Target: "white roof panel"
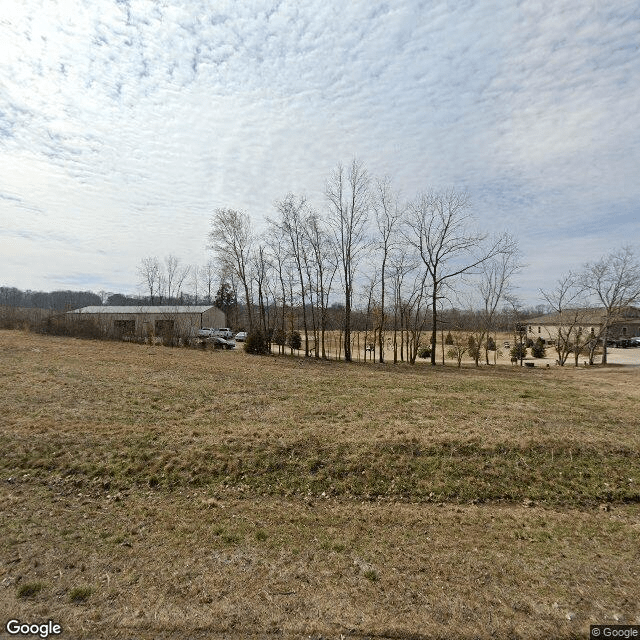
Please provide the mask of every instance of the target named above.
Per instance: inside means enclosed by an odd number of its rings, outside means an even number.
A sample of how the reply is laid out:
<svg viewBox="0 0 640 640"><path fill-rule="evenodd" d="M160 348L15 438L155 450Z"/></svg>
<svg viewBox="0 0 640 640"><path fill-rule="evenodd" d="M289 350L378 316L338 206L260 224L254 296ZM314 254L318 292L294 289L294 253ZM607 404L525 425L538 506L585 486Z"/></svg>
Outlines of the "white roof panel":
<svg viewBox="0 0 640 640"><path fill-rule="evenodd" d="M139 306L134 305L130 306L88 306L71 311L68 313L97 314L174 314L203 313L215 307L214 305L210 305L154 306Z"/></svg>

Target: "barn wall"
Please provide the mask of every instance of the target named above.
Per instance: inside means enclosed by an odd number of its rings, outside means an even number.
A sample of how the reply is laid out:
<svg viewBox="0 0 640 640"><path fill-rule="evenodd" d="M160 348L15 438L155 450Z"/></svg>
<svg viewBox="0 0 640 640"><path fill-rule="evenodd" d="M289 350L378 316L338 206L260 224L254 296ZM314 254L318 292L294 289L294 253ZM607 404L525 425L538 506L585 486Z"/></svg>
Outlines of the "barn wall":
<svg viewBox="0 0 640 640"><path fill-rule="evenodd" d="M200 327L200 313L160 313L158 314L135 314L136 324L136 332L144 336L152 334L159 335L163 333L162 323L167 327L173 323L172 328L168 328L168 331L175 336L186 336L195 334Z"/></svg>
<svg viewBox="0 0 640 640"><path fill-rule="evenodd" d="M217 308L213 307L207 311L202 314L202 327L219 328L226 326L226 318L224 312Z"/></svg>

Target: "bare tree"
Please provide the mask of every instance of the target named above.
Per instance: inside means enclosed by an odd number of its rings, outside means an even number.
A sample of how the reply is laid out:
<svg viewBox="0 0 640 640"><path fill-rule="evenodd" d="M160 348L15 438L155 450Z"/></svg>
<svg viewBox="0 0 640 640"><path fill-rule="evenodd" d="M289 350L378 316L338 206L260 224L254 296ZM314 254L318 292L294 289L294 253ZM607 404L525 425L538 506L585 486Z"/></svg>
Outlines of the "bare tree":
<svg viewBox="0 0 640 640"><path fill-rule="evenodd" d="M307 203L305 197L298 197L290 193L282 200L274 204L280 215L279 221L269 221L277 227L282 235L288 240L291 257L295 265L298 276L301 297L303 322L305 337L305 356L309 357L309 342L307 320L307 309L306 305L309 292L305 282L304 273L307 249L305 239L305 219L308 213Z"/></svg>
<svg viewBox="0 0 640 640"><path fill-rule="evenodd" d="M375 363L375 351L376 331L377 327L374 323L372 327L373 331L373 342L369 343L369 334L370 326L369 322L372 314L372 310L376 307L376 302L374 299L374 292L377 287L380 273L374 268L373 272L369 276L368 281L363 291L366 302L366 312L364 318L364 361L367 362L367 354L371 353L371 358Z"/></svg>
<svg viewBox="0 0 640 640"><path fill-rule="evenodd" d="M267 235L267 245L269 250L271 263L277 279L277 285L274 284L274 300L276 305L280 304L280 311L279 326L277 330L276 338L279 348L279 353L284 353L285 341L287 329L286 323L287 297L287 283L286 276L289 257L287 240L282 235L276 225L271 225Z"/></svg>
<svg viewBox="0 0 640 640"><path fill-rule="evenodd" d="M443 295L445 287L452 285L452 281L462 275L477 271L478 267L504 250L502 237L479 252L487 236L473 232L468 228L472 218L470 211L470 202L467 194L451 190L441 193L430 192L420 195L411 206L407 224L408 228L407 241L417 249L429 277L431 286L432 333L432 347L436 344L438 315L438 301ZM436 365L436 348L431 348L431 364Z"/></svg>
<svg viewBox="0 0 640 640"><path fill-rule="evenodd" d="M626 246L596 262L585 264L580 283L603 306L604 312L601 329L601 334L603 346L602 364L607 364L607 338L612 325L620 318L626 309L640 299L640 264L631 247Z"/></svg>
<svg viewBox="0 0 640 640"><path fill-rule="evenodd" d="M252 267L251 271L253 280L257 288L258 304L261 329L266 339L270 344L267 316L269 281L271 266L265 245L259 244L251 254L250 259L252 263Z"/></svg>
<svg viewBox="0 0 640 640"><path fill-rule="evenodd" d="M211 222L212 227L209 235L210 247L214 252L222 271L228 270L234 273L240 281L244 289L250 331L253 327L252 302L250 292L251 280L249 267L253 241L253 236L251 230L252 225L249 216L243 212L226 208L217 208Z"/></svg>
<svg viewBox="0 0 640 640"><path fill-rule="evenodd" d="M195 271L198 275L205 296L208 303L211 304L213 299L214 291L214 284L216 280L217 269L214 260L210 258L207 263Z"/></svg>
<svg viewBox="0 0 640 640"><path fill-rule="evenodd" d="M162 269L159 261L157 257L147 257L142 260L138 270L142 280L141 284L148 292L151 304L153 305L157 296L159 296L162 282Z"/></svg>
<svg viewBox="0 0 640 640"><path fill-rule="evenodd" d="M333 280L338 266L335 253L335 248L327 231L322 221L316 212L312 212L306 221L305 230L316 275L315 281L316 301L318 308L320 335L320 350L322 358L326 358L325 334L327 323L327 312ZM316 342L316 356L318 356L318 346Z"/></svg>
<svg viewBox="0 0 640 640"><path fill-rule="evenodd" d="M340 262L342 283L344 288L345 303L343 328L344 338L345 360L349 362L352 360L351 346L351 314L354 289L354 280L357 266L366 245L365 233L370 204L369 187L370 179L367 171L361 163L354 159L346 171L340 163L332 173L326 184L325 194L329 202L329 220L335 239Z"/></svg>
<svg viewBox="0 0 640 640"><path fill-rule="evenodd" d="M400 361L404 361L404 338L405 320L407 313L407 307L405 291L405 284L407 276L416 268L416 263L403 251L398 250L390 255L390 265L393 296L393 336L392 341L394 357L394 364L398 363L398 357L400 357ZM398 353L398 347L400 347L400 356Z"/></svg>
<svg viewBox="0 0 640 640"><path fill-rule="evenodd" d="M311 324L313 335L314 346L313 350L316 358L320 358L319 342L320 344L319 333L319 309L317 277L317 270L314 256L308 241L308 235L305 222L305 226L303 230L305 237L304 243L305 247L303 254L304 270L306 278L309 301L309 306L311 317Z"/></svg>
<svg viewBox="0 0 640 640"><path fill-rule="evenodd" d="M404 315L406 326L406 344L407 358L410 364L415 364L416 359L421 345L421 340L422 334L426 327L428 318L428 305L429 301L426 290L426 285L428 274L424 273L417 273L411 290L404 306ZM435 352L435 342L432 338L431 343L431 352Z"/></svg>
<svg viewBox="0 0 640 640"><path fill-rule="evenodd" d="M581 341L581 323L585 310L582 305L584 289L581 285L581 276L570 271L557 281L555 288L549 291L540 290L542 295L555 314L556 324L555 347L558 358L557 363L563 367L569 355Z"/></svg>
<svg viewBox="0 0 640 640"><path fill-rule="evenodd" d="M469 350L472 343L473 337L468 334L464 334L459 331L456 331L453 338L453 343L447 350L447 356L452 359L456 360L458 368L461 368L461 363L464 356Z"/></svg>
<svg viewBox="0 0 640 640"><path fill-rule="evenodd" d="M496 329L495 322L499 304L511 293L511 279L515 273L521 269L520 256L517 240L506 234L502 237L503 251L482 263L478 288L482 304L480 315L481 323L481 334L478 338L478 347L476 365L478 365L480 346L484 343L485 362L489 364L489 334Z"/></svg>
<svg viewBox="0 0 640 640"><path fill-rule="evenodd" d="M399 203L398 197L392 190L390 179L386 178L376 181L372 203L378 231L378 246L382 255L380 271L380 307L378 333L379 363L384 363L384 339L385 315L385 289L387 274L387 265L389 254L395 240L394 235L400 223L404 212Z"/></svg>
<svg viewBox="0 0 640 640"><path fill-rule="evenodd" d="M193 299L193 303L197 305L199 302L199 287L201 279L200 271L200 267L197 265L192 265L190 269L191 278L189 280L191 288Z"/></svg>
<svg viewBox="0 0 640 640"><path fill-rule="evenodd" d="M166 297L170 300L180 297L182 286L188 274L190 269L189 265L182 266L178 257L170 254L164 259L166 270Z"/></svg>

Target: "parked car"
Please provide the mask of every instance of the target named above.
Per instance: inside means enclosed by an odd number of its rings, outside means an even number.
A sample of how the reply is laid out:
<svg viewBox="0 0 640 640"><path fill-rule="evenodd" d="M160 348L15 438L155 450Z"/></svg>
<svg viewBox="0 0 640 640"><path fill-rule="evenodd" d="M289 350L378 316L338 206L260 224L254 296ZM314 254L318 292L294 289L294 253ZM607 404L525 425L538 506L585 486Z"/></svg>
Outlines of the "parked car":
<svg viewBox="0 0 640 640"><path fill-rule="evenodd" d="M612 346L618 348L622 348L635 347L640 345L635 342L633 338L619 338L617 339L607 340L607 345Z"/></svg>
<svg viewBox="0 0 640 640"><path fill-rule="evenodd" d="M228 349L232 349L236 347L236 344L234 340L230 340L223 338L220 336L214 336L210 339L213 343L215 348Z"/></svg>
<svg viewBox="0 0 640 640"><path fill-rule="evenodd" d="M630 345L632 347L640 347L640 336L636 336L629 339Z"/></svg>
<svg viewBox="0 0 640 640"><path fill-rule="evenodd" d="M243 331L239 331L235 336L235 340L241 342L246 340L247 336L247 332Z"/></svg>
<svg viewBox="0 0 640 640"><path fill-rule="evenodd" d="M230 328L223 327L223 328L214 329L213 332L214 331L213 335L224 338L225 339L232 339L233 337L233 333Z"/></svg>
<svg viewBox="0 0 640 640"><path fill-rule="evenodd" d="M199 329L197 333L197 337L202 338L208 338L213 336L216 329L203 327L203 328Z"/></svg>

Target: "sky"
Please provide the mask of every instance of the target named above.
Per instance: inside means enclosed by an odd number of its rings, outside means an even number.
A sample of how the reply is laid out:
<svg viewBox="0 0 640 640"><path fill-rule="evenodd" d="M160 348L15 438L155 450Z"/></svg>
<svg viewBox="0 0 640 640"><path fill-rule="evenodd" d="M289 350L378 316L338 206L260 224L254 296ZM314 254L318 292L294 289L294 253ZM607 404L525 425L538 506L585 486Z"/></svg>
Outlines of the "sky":
<svg viewBox="0 0 640 640"><path fill-rule="evenodd" d="M186 264L202 265L213 256L207 249L212 211L221 206L247 211L259 232L266 217L275 215L274 202L289 193L304 194L319 211L326 209L325 184L333 168L356 157L374 176L388 176L405 201L424 191L454 188L468 192L478 226L492 233L507 231L519 240L525 266L516 279L516 293L524 303L540 303L539 288L551 289L560 275L626 245L640 246L640 5L637 0L457 1L290 0L233 2L206 0L3 0L0 15L0 285L36 290L68 289L135 293L142 290L138 269L143 257L175 255Z"/></svg>

